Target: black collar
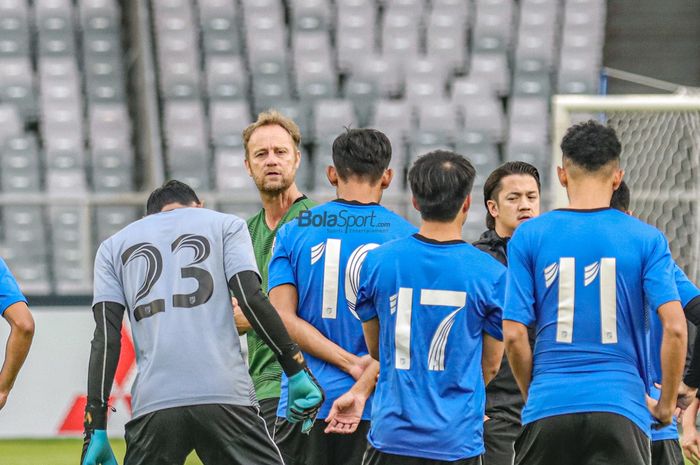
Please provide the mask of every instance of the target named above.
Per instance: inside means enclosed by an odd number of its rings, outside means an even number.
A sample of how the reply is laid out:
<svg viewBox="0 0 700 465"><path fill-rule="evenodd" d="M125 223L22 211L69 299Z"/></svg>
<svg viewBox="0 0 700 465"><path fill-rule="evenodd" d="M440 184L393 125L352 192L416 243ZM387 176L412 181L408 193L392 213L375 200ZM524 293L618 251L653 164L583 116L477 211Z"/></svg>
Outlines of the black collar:
<svg viewBox="0 0 700 465"><path fill-rule="evenodd" d="M603 211L607 210L611 210L614 208L607 206L609 207L604 207L589 209L581 209L565 208L555 209L555 211L565 211L569 212L586 213L591 213Z"/></svg>
<svg viewBox="0 0 700 465"><path fill-rule="evenodd" d="M354 200L348 200L337 198L339 199L335 199L331 202L334 202L348 205L359 206L379 206L380 204L376 202L373 202L365 203Z"/></svg>
<svg viewBox="0 0 700 465"><path fill-rule="evenodd" d="M428 238L418 233L414 233L413 237L422 242L423 242L435 245L447 245L464 244L467 243L463 240L457 240L439 241L434 239Z"/></svg>

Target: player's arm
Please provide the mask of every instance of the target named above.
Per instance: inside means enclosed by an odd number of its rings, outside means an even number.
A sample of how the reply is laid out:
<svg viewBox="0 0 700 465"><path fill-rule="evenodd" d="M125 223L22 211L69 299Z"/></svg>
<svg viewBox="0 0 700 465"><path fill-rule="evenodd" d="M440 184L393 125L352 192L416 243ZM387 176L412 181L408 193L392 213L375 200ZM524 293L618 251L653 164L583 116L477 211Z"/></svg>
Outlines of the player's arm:
<svg viewBox="0 0 700 465"><path fill-rule="evenodd" d="M527 397L532 375L532 350L529 342L527 326L519 322L510 320L503 320L503 329L506 354L515 378L524 400L527 401Z"/></svg>
<svg viewBox="0 0 700 465"><path fill-rule="evenodd" d="M107 464L117 464L107 438L106 433L108 402L113 383L121 349L121 329L125 308L121 303L102 301L93 305L93 316L96 324L91 345L88 374L87 404L85 409L84 426L84 441L81 461L82 465Z"/></svg>
<svg viewBox="0 0 700 465"><path fill-rule="evenodd" d="M334 402L328 415L325 421L329 424L324 431L326 433L351 434L355 432L361 420L365 405L375 388L379 372L379 362L373 360L355 383L351 389L342 395Z"/></svg>
<svg viewBox="0 0 700 465"><path fill-rule="evenodd" d="M34 321L26 303L22 301L11 304L2 314L10 326L10 334L6 344L5 358L0 373L0 410L4 407L9 393L26 358L30 348L34 332Z"/></svg>
<svg viewBox="0 0 700 465"><path fill-rule="evenodd" d="M375 360L379 360L379 318L374 318L369 320L362 323L363 331L366 344L368 348L369 353Z"/></svg>
<svg viewBox="0 0 700 465"><path fill-rule="evenodd" d="M689 352L690 357L690 361L687 372L684 378L684 384L691 388L696 388L700 387L700 337L696 336L692 348ZM698 326L698 323L694 323L690 315L700 315L700 294L686 304L684 311L688 320Z"/></svg>
<svg viewBox="0 0 700 465"><path fill-rule="evenodd" d="M375 389L379 373L379 319L375 317L362 323L365 340L370 354L372 358L371 362L350 390L341 396L334 402L326 419L328 426L324 433L350 434L355 432L361 420L365 405L367 400Z"/></svg>
<svg viewBox="0 0 700 465"><path fill-rule="evenodd" d="M684 315L679 301L671 301L661 305L657 311L662 324L663 330L661 349L661 357L662 385L659 401L652 409L652 415L662 424L670 424L676 406L679 387L682 379L687 345L687 329Z"/></svg>
<svg viewBox="0 0 700 465"><path fill-rule="evenodd" d="M246 270L235 274L229 281L229 287L239 304L242 311L254 330L275 354L282 368L289 379L289 397L287 419L293 422L304 421L306 431L309 420L311 425L324 399L323 391L306 366L304 359L299 347L290 337L279 315L262 290L259 275L252 271Z"/></svg>
<svg viewBox="0 0 700 465"><path fill-rule="evenodd" d="M334 365L358 380L370 362L369 357L359 357L347 351L327 338L316 328L308 322L298 316L297 312L298 302L297 288L290 284L282 284L270 290L269 295L271 303L278 312L291 336L299 345L303 351L317 358Z"/></svg>
<svg viewBox="0 0 700 465"><path fill-rule="evenodd" d="M483 334L482 365L482 369L485 385L487 385L497 374L500 368L504 350L504 343L485 332Z"/></svg>

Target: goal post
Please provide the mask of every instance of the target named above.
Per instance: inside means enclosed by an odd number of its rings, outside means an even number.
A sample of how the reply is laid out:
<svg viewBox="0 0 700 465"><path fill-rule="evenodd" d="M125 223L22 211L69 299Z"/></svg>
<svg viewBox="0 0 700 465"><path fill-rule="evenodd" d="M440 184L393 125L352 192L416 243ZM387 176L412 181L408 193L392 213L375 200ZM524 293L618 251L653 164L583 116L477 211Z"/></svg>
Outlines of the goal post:
<svg viewBox="0 0 700 465"><path fill-rule="evenodd" d="M625 173L624 178L631 191L631 208L634 215L663 231L667 236L675 260L696 283L700 277L700 172L700 94L668 94L664 95L608 95L604 96L558 95L552 97L552 142L550 202L553 209L567 205L566 191L557 182L556 167L561 165L562 157L560 143L567 129L573 124L590 119L595 119L614 128L622 145L621 163Z"/></svg>

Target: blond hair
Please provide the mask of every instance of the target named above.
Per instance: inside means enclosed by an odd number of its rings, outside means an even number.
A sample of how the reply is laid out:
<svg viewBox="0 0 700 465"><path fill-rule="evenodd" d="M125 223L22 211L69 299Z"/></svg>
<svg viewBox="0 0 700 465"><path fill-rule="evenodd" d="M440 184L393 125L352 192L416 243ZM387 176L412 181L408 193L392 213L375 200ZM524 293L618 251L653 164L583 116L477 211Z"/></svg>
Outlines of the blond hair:
<svg viewBox="0 0 700 465"><path fill-rule="evenodd" d="M293 120L273 109L259 113L257 120L253 123L252 123L243 130L242 135L246 157L248 156L248 143L254 131L261 127L271 125L277 125L281 127L289 133L294 143L295 149L298 149L301 142L301 134L298 126Z"/></svg>

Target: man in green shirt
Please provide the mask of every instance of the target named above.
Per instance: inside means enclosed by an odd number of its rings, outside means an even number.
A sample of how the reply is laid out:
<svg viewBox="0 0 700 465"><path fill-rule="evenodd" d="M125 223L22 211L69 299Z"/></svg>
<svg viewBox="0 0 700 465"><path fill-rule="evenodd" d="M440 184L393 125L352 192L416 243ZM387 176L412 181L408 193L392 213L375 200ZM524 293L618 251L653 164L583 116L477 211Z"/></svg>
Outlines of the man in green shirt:
<svg viewBox="0 0 700 465"><path fill-rule="evenodd" d="M301 155L298 148L301 140L300 130L295 122L275 110L259 113L257 121L248 126L242 133L246 157L245 164L248 173L254 181L260 195L263 207L257 214L247 220L248 227L252 240L257 264L262 280L262 290L267 293L268 277L268 264L271 257L272 245L278 229L284 224L297 217L300 212L312 208L315 204L300 192L295 183L295 176L300 164ZM249 372L253 381L257 398L260 404L261 413L271 432L274 427L280 392L280 383L282 370L273 353L251 327L239 308L235 308L234 314L239 334L247 333Z"/></svg>

